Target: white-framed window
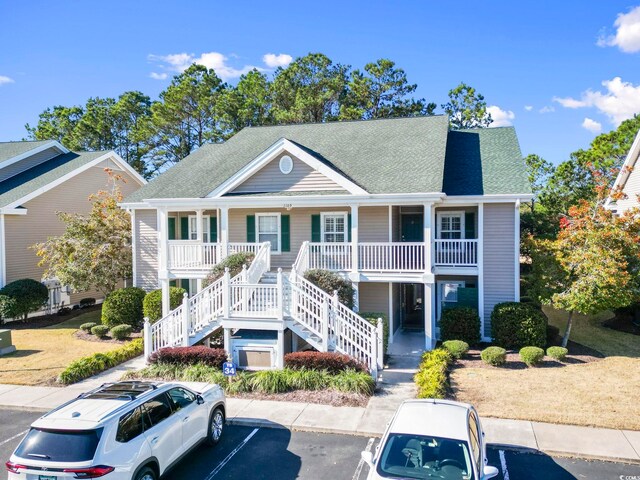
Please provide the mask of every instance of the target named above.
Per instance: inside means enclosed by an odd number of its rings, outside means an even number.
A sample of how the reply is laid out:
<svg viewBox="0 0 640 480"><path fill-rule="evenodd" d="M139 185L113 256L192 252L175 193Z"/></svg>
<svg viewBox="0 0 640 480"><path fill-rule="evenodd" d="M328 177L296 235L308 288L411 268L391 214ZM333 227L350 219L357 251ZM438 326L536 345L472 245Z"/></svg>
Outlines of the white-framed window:
<svg viewBox="0 0 640 480"><path fill-rule="evenodd" d="M189 215L189 221L188 219L189 229L189 240L197 240L197 215ZM203 243L209 243L210 227L210 219L209 215L203 215L202 219L203 239Z"/></svg>
<svg viewBox="0 0 640 480"><path fill-rule="evenodd" d="M281 217L281 213L258 213L256 216L256 239L258 243L266 242L267 241L271 242L271 252L278 255L281 251L281 229L280 225Z"/></svg>
<svg viewBox="0 0 640 480"><path fill-rule="evenodd" d="M465 287L465 281L438 281L438 305L437 318L439 319L444 309L455 306L458 302L458 289Z"/></svg>
<svg viewBox="0 0 640 480"><path fill-rule="evenodd" d="M344 243L348 241L348 213L340 212L335 213L331 212L321 213L321 241L325 243Z"/></svg>
<svg viewBox="0 0 640 480"><path fill-rule="evenodd" d="M439 238L444 239L463 239L465 230L464 220L465 220L464 212L447 212L445 213L439 213Z"/></svg>

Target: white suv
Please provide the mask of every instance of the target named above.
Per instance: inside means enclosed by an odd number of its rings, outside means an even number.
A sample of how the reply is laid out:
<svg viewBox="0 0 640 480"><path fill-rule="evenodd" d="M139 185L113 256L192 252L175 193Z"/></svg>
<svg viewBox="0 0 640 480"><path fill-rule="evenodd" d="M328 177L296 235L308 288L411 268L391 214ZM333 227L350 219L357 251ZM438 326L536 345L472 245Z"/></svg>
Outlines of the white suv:
<svg viewBox="0 0 640 480"><path fill-rule="evenodd" d="M10 480L36 480L81 479L105 477L105 480L155 480L203 440L210 445L216 445L221 437L225 420L225 399L223 390L218 385L186 383L120 382L105 385L86 393L46 414L35 421L6 464Z"/></svg>

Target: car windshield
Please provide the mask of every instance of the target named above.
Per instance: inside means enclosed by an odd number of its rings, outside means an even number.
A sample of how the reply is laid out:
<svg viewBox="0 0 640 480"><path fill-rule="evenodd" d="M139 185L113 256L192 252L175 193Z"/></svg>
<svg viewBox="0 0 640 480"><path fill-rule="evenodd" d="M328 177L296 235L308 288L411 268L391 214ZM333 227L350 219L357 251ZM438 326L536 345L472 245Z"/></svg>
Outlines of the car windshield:
<svg viewBox="0 0 640 480"><path fill-rule="evenodd" d="M467 443L463 441L409 434L390 434L380 454L377 466L377 471L380 476L390 478L464 480L474 479L473 471Z"/></svg>
<svg viewBox="0 0 640 480"><path fill-rule="evenodd" d="M74 431L66 430L48 430L32 428L17 448L15 454L21 458L57 462L78 462L89 461L93 459L103 429Z"/></svg>

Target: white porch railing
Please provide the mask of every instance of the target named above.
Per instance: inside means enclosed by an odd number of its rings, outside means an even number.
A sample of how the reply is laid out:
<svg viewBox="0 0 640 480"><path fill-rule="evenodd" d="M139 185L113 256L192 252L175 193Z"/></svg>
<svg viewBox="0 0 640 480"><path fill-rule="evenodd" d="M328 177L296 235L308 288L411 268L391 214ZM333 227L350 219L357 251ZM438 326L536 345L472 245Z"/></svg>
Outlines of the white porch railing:
<svg viewBox="0 0 640 480"><path fill-rule="evenodd" d="M368 242L358 244L359 254L359 269L363 271L398 272L421 272L425 271L425 244L421 242L406 242L378 243Z"/></svg>
<svg viewBox="0 0 640 480"><path fill-rule="evenodd" d="M477 266L478 239L436 239L434 242L434 264L438 266Z"/></svg>
<svg viewBox="0 0 640 480"><path fill-rule="evenodd" d="M227 252L223 252L221 243L201 243L191 240L169 240L169 246L168 265L169 269L180 270L208 270L224 259L228 255L241 252L250 252L256 254L260 250L261 243L228 243Z"/></svg>
<svg viewBox="0 0 640 480"><path fill-rule="evenodd" d="M351 250L352 247L350 243L308 243L308 268L315 269L319 269L343 271L351 270L352 259Z"/></svg>

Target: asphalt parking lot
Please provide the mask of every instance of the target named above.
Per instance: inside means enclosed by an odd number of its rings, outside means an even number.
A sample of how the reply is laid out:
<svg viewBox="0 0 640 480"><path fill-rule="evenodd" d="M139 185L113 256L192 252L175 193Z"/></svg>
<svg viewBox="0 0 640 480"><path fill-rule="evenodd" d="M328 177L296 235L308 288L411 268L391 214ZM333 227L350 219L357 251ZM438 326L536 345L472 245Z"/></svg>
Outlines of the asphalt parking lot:
<svg viewBox="0 0 640 480"><path fill-rule="evenodd" d="M245 479L260 480L326 479L331 480L365 480L368 473L368 467L360 462L360 451L369 448L375 448L376 440L363 437L290 431L283 429L256 428L240 426L227 426L222 440L218 446L212 449L204 446L198 447L164 477L168 480L216 480L220 479L235 480ZM640 479L640 465L629 465L617 463L552 457L541 454L522 453L490 447L488 451L489 463L497 467L501 472L498 480L521 480L534 479L557 480L573 479L600 480L631 480ZM5 462L26 431L30 423L38 417L40 413L0 408L0 456ZM3 468L0 478L5 480L8 476Z"/></svg>

